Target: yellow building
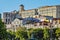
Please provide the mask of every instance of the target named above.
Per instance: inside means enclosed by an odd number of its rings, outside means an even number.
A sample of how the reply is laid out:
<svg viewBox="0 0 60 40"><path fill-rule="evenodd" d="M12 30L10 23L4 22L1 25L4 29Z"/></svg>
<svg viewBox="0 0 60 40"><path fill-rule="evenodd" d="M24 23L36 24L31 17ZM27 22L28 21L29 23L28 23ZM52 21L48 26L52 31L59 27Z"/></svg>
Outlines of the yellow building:
<svg viewBox="0 0 60 40"><path fill-rule="evenodd" d="M24 18L29 17L33 17L35 15L35 11L33 10L27 10L25 11L19 12L20 15Z"/></svg>
<svg viewBox="0 0 60 40"><path fill-rule="evenodd" d="M24 18L29 17L33 17L35 15L35 11L36 9L25 10L24 7L24 5L20 5L19 14L20 15Z"/></svg>
<svg viewBox="0 0 60 40"><path fill-rule="evenodd" d="M60 18L60 5L55 5L57 6L46 6L38 8L38 10L39 14L47 16L53 16L55 18Z"/></svg>
<svg viewBox="0 0 60 40"><path fill-rule="evenodd" d="M34 9L29 10L25 10L23 5L20 5L19 13L22 17L26 18L24 17L29 17L30 16L31 17L38 13L39 16L39 14L42 15L49 16L53 16L55 18L60 18L60 5L50 6L45 6Z"/></svg>

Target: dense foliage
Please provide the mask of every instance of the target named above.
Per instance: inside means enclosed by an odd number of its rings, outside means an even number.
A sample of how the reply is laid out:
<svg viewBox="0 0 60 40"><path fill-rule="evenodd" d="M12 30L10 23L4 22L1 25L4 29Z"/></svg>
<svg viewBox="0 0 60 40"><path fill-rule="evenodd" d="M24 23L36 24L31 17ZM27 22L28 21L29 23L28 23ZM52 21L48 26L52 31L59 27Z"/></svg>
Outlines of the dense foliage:
<svg viewBox="0 0 60 40"><path fill-rule="evenodd" d="M28 40L33 38L37 40L49 40L52 36L53 40L56 39L57 40L60 36L60 28L56 28L50 29L46 28L40 29L42 28L32 29L34 28L26 29L25 27L21 27L17 28L16 32L9 30L10 31L6 31L6 28L3 22L0 20L0 40L10 40L8 39L15 40Z"/></svg>
<svg viewBox="0 0 60 40"><path fill-rule="evenodd" d="M0 40L3 40L7 38L6 33L7 35L6 29L6 27L0 18Z"/></svg>

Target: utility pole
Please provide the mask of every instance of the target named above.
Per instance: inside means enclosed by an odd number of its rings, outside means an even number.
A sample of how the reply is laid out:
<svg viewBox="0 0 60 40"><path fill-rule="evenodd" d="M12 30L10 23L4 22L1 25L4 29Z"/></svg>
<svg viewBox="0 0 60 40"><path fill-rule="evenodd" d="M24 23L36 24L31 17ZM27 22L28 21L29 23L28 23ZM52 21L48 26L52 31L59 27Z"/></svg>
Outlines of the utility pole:
<svg viewBox="0 0 60 40"><path fill-rule="evenodd" d="M53 40L52 33L53 35L53 27L51 23L50 28L50 40Z"/></svg>

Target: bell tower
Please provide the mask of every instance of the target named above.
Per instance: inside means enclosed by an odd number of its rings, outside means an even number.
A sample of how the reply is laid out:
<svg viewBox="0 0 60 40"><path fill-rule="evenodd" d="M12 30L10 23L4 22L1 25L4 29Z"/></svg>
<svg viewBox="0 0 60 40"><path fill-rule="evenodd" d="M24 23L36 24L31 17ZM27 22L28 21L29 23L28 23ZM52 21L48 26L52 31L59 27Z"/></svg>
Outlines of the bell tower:
<svg viewBox="0 0 60 40"><path fill-rule="evenodd" d="M22 3L20 6L20 12L24 11L24 5Z"/></svg>

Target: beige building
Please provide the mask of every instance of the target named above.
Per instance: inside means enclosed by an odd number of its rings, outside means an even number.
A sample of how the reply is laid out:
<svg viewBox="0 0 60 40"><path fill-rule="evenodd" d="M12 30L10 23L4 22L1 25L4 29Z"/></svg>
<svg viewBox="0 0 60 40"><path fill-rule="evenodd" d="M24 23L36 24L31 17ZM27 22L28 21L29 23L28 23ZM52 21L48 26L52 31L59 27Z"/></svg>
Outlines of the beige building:
<svg viewBox="0 0 60 40"><path fill-rule="evenodd" d="M19 12L23 18L30 17L28 16L33 17L35 14L35 10L28 10L20 12Z"/></svg>
<svg viewBox="0 0 60 40"><path fill-rule="evenodd" d="M35 15L36 12L38 12L38 14L48 16L53 16L55 18L60 18L60 5L52 6L45 6L37 8L37 9L25 10L23 5L20 5L20 8L19 13L22 17L26 18L25 17L31 16L31 17Z"/></svg>
<svg viewBox="0 0 60 40"><path fill-rule="evenodd" d="M60 5L55 5L57 6L46 6L38 8L38 10L39 14L47 16L53 16L55 18L60 18Z"/></svg>
<svg viewBox="0 0 60 40"><path fill-rule="evenodd" d="M15 32L17 27L21 27L22 25L22 20L17 18L13 21L12 22L11 24L13 25L11 25L13 30L14 30Z"/></svg>
<svg viewBox="0 0 60 40"><path fill-rule="evenodd" d="M37 13L37 9L35 9L25 10L23 5L20 5L19 14L24 18L28 17L32 17L36 14L34 13Z"/></svg>

